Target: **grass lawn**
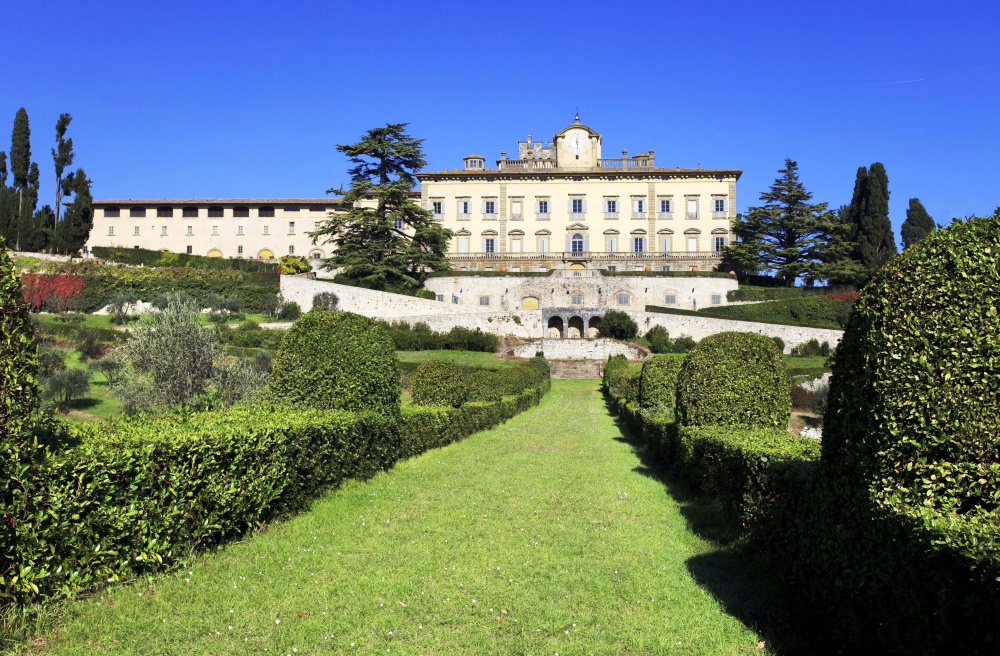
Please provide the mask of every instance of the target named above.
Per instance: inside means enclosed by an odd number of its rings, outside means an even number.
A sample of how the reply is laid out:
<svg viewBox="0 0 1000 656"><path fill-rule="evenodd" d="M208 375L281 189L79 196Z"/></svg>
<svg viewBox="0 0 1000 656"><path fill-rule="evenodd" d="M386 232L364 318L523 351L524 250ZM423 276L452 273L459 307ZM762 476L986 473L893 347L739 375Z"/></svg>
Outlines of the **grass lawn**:
<svg viewBox="0 0 1000 656"><path fill-rule="evenodd" d="M69 412L58 414L69 421L97 421L121 414L121 403L109 393L107 381L103 374L95 373L92 379L88 395L83 398L75 399L69 406ZM88 363L82 361L79 351L72 349L67 352L66 363L68 368L86 368Z"/></svg>
<svg viewBox="0 0 1000 656"><path fill-rule="evenodd" d="M199 557L181 571L112 590L68 605L55 629L36 638L29 654L291 654L374 653L411 654L753 654L770 652L770 641L746 625L748 608L758 608L765 616L783 610L770 585L738 554L713 543L704 527L717 525L710 508L675 496L642 462L609 415L595 380L556 381L541 405L495 429L403 463L367 482L352 482L315 503L312 510L216 554Z"/></svg>
<svg viewBox="0 0 1000 656"><path fill-rule="evenodd" d="M491 353L468 351L442 350L426 350L424 351L396 351L400 362L423 363L432 360L446 360L464 366L495 369L499 368L517 366L520 362L502 359Z"/></svg>

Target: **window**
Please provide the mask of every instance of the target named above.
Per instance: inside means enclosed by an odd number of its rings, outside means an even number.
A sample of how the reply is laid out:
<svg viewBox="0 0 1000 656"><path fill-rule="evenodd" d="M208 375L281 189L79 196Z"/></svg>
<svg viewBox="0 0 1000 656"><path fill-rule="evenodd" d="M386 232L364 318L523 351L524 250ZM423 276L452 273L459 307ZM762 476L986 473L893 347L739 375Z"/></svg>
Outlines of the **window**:
<svg viewBox="0 0 1000 656"><path fill-rule="evenodd" d="M435 300L439 302L444 302L445 298L444 299L444 294L436 294Z"/></svg>
<svg viewBox="0 0 1000 656"><path fill-rule="evenodd" d="M632 252L645 252L645 238L641 237L633 237L632 242Z"/></svg>
<svg viewBox="0 0 1000 656"><path fill-rule="evenodd" d="M607 267L607 270L610 272L614 272L617 270L617 266L613 265L611 265Z"/></svg>
<svg viewBox="0 0 1000 656"><path fill-rule="evenodd" d="M574 234L571 239L571 249L572 253L584 253L584 237L580 234Z"/></svg>
<svg viewBox="0 0 1000 656"><path fill-rule="evenodd" d="M130 218L142 218L146 217L146 209L143 207L132 207L129 212Z"/></svg>
<svg viewBox="0 0 1000 656"><path fill-rule="evenodd" d="M242 255L243 253L243 249L244 247L242 245L238 245L237 248L237 253L238 255Z"/></svg>
<svg viewBox="0 0 1000 656"><path fill-rule="evenodd" d="M488 200L483 202L483 212L487 219L491 219L495 217L496 211L496 200Z"/></svg>
<svg viewBox="0 0 1000 656"><path fill-rule="evenodd" d="M134 229L134 236L140 236L140 230L139 226L135 226Z"/></svg>
<svg viewBox="0 0 1000 656"><path fill-rule="evenodd" d="M465 237L459 237L457 243L458 253L463 254L469 253L469 238Z"/></svg>
<svg viewBox="0 0 1000 656"><path fill-rule="evenodd" d="M238 225L237 228L237 236L243 236L244 234L244 226L242 225Z"/></svg>
<svg viewBox="0 0 1000 656"><path fill-rule="evenodd" d="M105 218L120 218L120 208L116 207L108 207L104 209L104 214L103 214Z"/></svg>
<svg viewBox="0 0 1000 656"><path fill-rule="evenodd" d="M326 207L324 206L318 205L320 206L311 206L309 207L309 211L315 213L325 213L326 211Z"/></svg>
<svg viewBox="0 0 1000 656"><path fill-rule="evenodd" d="M619 293L616 298L618 306L629 306L631 301L629 294L625 293Z"/></svg>
<svg viewBox="0 0 1000 656"><path fill-rule="evenodd" d="M483 239L483 249L485 253L492 253L496 252L496 239L491 237Z"/></svg>
<svg viewBox="0 0 1000 656"><path fill-rule="evenodd" d="M286 213L297 213L301 210L299 206L287 206L282 209Z"/></svg>
<svg viewBox="0 0 1000 656"><path fill-rule="evenodd" d="M665 265L661 267L661 271L667 272L671 271L671 267L669 265Z"/></svg>
<svg viewBox="0 0 1000 656"><path fill-rule="evenodd" d="M167 236L167 226L161 226L161 236Z"/></svg>
<svg viewBox="0 0 1000 656"><path fill-rule="evenodd" d="M618 203L617 199L607 199L606 202L605 213L611 215L617 215L618 209ZM607 217L610 218L616 218L614 217Z"/></svg>
<svg viewBox="0 0 1000 656"><path fill-rule="evenodd" d="M608 237L606 240L607 252L617 252L618 248L617 245L618 237Z"/></svg>
<svg viewBox="0 0 1000 656"><path fill-rule="evenodd" d="M672 200L668 199L659 199L659 212L660 214L659 218L664 219L671 219L673 210L673 204Z"/></svg>
<svg viewBox="0 0 1000 656"><path fill-rule="evenodd" d="M642 199L633 199L633 218L638 219L645 218L645 201Z"/></svg>
<svg viewBox="0 0 1000 656"><path fill-rule="evenodd" d="M395 219L394 224L394 229L397 231L402 232L404 229L404 221L401 219Z"/></svg>
<svg viewBox="0 0 1000 656"><path fill-rule="evenodd" d="M214 236L218 236L219 234L219 226L217 225L213 225L212 228L212 235Z"/></svg>
<svg viewBox="0 0 1000 656"><path fill-rule="evenodd" d="M217 206L213 206L208 208L208 218L220 218L224 216L224 208Z"/></svg>
<svg viewBox="0 0 1000 656"><path fill-rule="evenodd" d="M293 221L289 221L288 224L288 234L290 235L294 235L295 233L295 222Z"/></svg>
<svg viewBox="0 0 1000 656"><path fill-rule="evenodd" d="M185 235L188 236L193 236L193 226L189 225L187 226L186 227L186 231Z"/></svg>
<svg viewBox="0 0 1000 656"><path fill-rule="evenodd" d="M174 214L174 211L172 207L158 207L157 210L157 218L172 218Z"/></svg>
<svg viewBox="0 0 1000 656"><path fill-rule="evenodd" d="M721 305L722 303L722 298L721 294L712 294L710 299L712 305Z"/></svg>
<svg viewBox="0 0 1000 656"><path fill-rule="evenodd" d="M321 252L317 250L318 251L313 251L311 254L311 258L318 261L322 258L322 254Z"/></svg>
<svg viewBox="0 0 1000 656"><path fill-rule="evenodd" d="M198 207L183 207L182 210L182 218L194 218L198 217Z"/></svg>
<svg viewBox="0 0 1000 656"><path fill-rule="evenodd" d="M522 217L522 203L519 199L512 202L511 207L511 218L514 220L520 220Z"/></svg>
<svg viewBox="0 0 1000 656"><path fill-rule="evenodd" d="M677 299L676 294L665 294L664 299L664 303L668 306L677 304Z"/></svg>
<svg viewBox="0 0 1000 656"><path fill-rule="evenodd" d="M233 207L233 216L237 218L249 218L249 208L244 206Z"/></svg>
<svg viewBox="0 0 1000 656"><path fill-rule="evenodd" d="M432 207L432 212L436 220L441 220L443 213L443 205L444 205L442 201L434 201L431 203Z"/></svg>
<svg viewBox="0 0 1000 656"><path fill-rule="evenodd" d="M270 218L275 216L275 209L271 206L263 206L258 208L258 216L261 217Z"/></svg>
<svg viewBox="0 0 1000 656"><path fill-rule="evenodd" d="M549 237L539 237L537 241L538 247L538 252L544 254L549 252Z"/></svg>
<svg viewBox="0 0 1000 656"><path fill-rule="evenodd" d="M511 240L511 253L522 253L522 239L519 237L513 237Z"/></svg>
<svg viewBox="0 0 1000 656"><path fill-rule="evenodd" d="M698 237L687 237L687 252L698 252Z"/></svg>
<svg viewBox="0 0 1000 656"><path fill-rule="evenodd" d="M578 198L572 198L571 201L571 212L574 214L581 214L585 212L585 203L584 199Z"/></svg>
<svg viewBox="0 0 1000 656"><path fill-rule="evenodd" d="M548 219L549 211L549 200L541 200L537 202L537 214L539 219Z"/></svg>
<svg viewBox="0 0 1000 656"><path fill-rule="evenodd" d="M459 200L458 203L459 220L469 220L470 218L471 202L467 200Z"/></svg>
<svg viewBox="0 0 1000 656"><path fill-rule="evenodd" d="M670 252L672 244L671 243L671 237L667 236L660 237L660 252Z"/></svg>
<svg viewBox="0 0 1000 656"><path fill-rule="evenodd" d="M269 227L268 225L264 225L263 228L263 234L264 236L268 236L269 234Z"/></svg>
<svg viewBox="0 0 1000 656"><path fill-rule="evenodd" d="M578 292L571 293L571 305L583 305L583 298L582 294Z"/></svg>
<svg viewBox="0 0 1000 656"><path fill-rule="evenodd" d="M193 246L189 245L187 245L186 248L186 253L188 254L192 254L193 252Z"/></svg>
<svg viewBox="0 0 1000 656"><path fill-rule="evenodd" d="M489 306L490 304L490 296L486 295L479 297L479 305L482 306Z"/></svg>
<svg viewBox="0 0 1000 656"><path fill-rule="evenodd" d="M726 203L725 199L713 199L713 210L715 214L725 214L726 210Z"/></svg>
<svg viewBox="0 0 1000 656"><path fill-rule="evenodd" d="M688 219L698 219L698 201L695 199L687 199L687 210L686 215Z"/></svg>
<svg viewBox="0 0 1000 656"><path fill-rule="evenodd" d="M715 237L713 240L713 249L715 252L719 252L725 249L727 245L727 237Z"/></svg>
<svg viewBox="0 0 1000 656"><path fill-rule="evenodd" d="M109 226L108 229L108 236L114 236L114 226Z"/></svg>
<svg viewBox="0 0 1000 656"><path fill-rule="evenodd" d="M294 255L295 251L294 249L294 245L289 245L288 250L289 255Z"/></svg>

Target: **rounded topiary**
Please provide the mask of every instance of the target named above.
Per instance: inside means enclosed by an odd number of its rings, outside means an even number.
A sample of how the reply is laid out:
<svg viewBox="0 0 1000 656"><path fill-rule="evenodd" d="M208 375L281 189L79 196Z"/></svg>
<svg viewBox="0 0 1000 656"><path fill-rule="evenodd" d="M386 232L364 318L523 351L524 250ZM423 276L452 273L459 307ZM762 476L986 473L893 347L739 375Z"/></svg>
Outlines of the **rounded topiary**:
<svg viewBox="0 0 1000 656"><path fill-rule="evenodd" d="M1000 268L1000 209L992 217L967 220L925 237L886 265L860 294L834 357L828 407L824 421L823 460L835 476L852 480L887 499L953 514L996 512L1000 498Z"/></svg>
<svg viewBox="0 0 1000 656"><path fill-rule="evenodd" d="M269 387L271 396L277 401L300 407L356 411L370 409L383 413L399 413L400 381L398 364L393 343L387 331L373 320L353 313L315 310L302 316L292 325L275 355Z"/></svg>
<svg viewBox="0 0 1000 656"><path fill-rule="evenodd" d="M459 366L451 362L442 360L432 360L419 365L412 378L412 399L415 404L422 405L438 405L454 407L459 407L467 400L468 392L463 369Z"/></svg>
<svg viewBox="0 0 1000 656"><path fill-rule="evenodd" d="M7 253L5 244L0 238L0 440L20 434L37 404L36 361L36 348L33 329L27 307L23 299L20 279Z"/></svg>
<svg viewBox="0 0 1000 656"><path fill-rule="evenodd" d="M677 381L682 362L680 358L667 355L654 355L645 361L642 368L639 384L639 400L642 408L653 408L662 412L673 412L675 406Z"/></svg>
<svg viewBox="0 0 1000 656"><path fill-rule="evenodd" d="M790 382L785 363L774 342L768 337L756 333L722 332L701 340L684 361L677 382L676 416L679 423L686 426L713 425L786 429L791 411Z"/></svg>
<svg viewBox="0 0 1000 656"><path fill-rule="evenodd" d="M622 340L635 338L638 332L638 326L633 318L627 312L616 310L608 310L600 320L600 334L605 337Z"/></svg>

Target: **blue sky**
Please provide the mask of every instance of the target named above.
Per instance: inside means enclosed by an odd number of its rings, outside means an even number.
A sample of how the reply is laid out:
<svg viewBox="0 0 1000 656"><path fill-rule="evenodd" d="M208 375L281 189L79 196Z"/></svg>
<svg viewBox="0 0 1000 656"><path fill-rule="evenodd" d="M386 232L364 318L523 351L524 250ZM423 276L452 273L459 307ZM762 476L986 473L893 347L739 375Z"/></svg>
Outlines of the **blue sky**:
<svg viewBox="0 0 1000 656"><path fill-rule="evenodd" d="M9 150L9 132L17 107L26 106L31 120L33 159L42 166L42 200L51 197L53 128L59 112L71 112L77 163L89 172L97 198L318 196L346 181L346 163L333 146L355 141L366 129L389 122L409 122L412 135L423 138L429 171L460 166L462 156L474 151L494 160L528 134L546 139L570 122L577 107L585 123L602 133L605 156L654 148L660 165L742 169L737 209L756 203L787 156L798 161L805 186L833 208L849 201L857 167L881 160L890 176L890 216L897 233L909 198L918 196L939 224L955 216L990 213L1000 202L1000 8L996 2L977 1L703 2L364 2L274 1L213 2L57 1L5 2L6 28L0 66L0 149Z"/></svg>

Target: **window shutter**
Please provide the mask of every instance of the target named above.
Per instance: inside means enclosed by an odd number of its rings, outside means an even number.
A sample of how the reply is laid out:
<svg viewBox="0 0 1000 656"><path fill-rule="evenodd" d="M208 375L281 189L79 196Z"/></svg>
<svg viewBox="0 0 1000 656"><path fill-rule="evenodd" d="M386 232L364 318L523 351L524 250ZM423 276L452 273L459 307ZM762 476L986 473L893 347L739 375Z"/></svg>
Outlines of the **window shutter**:
<svg viewBox="0 0 1000 656"><path fill-rule="evenodd" d="M481 241L481 252L485 253L486 251L486 240L484 237Z"/></svg>
<svg viewBox="0 0 1000 656"><path fill-rule="evenodd" d="M573 200L571 199L568 201L567 212L571 214L573 210L572 206L573 204Z"/></svg>
<svg viewBox="0 0 1000 656"><path fill-rule="evenodd" d="M589 234L585 234L584 237L584 242L583 246L584 252L588 252L590 251L589 242Z"/></svg>
<svg viewBox="0 0 1000 656"><path fill-rule="evenodd" d="M540 213L540 202L536 201L535 201L534 205L536 214Z"/></svg>
<svg viewBox="0 0 1000 656"><path fill-rule="evenodd" d="M566 234L565 238L566 244L565 251L567 252L571 252L572 248L571 241L571 236L570 234Z"/></svg>
<svg viewBox="0 0 1000 656"><path fill-rule="evenodd" d="M636 213L640 212L640 201L636 200L633 200L633 212Z"/></svg>
<svg viewBox="0 0 1000 656"><path fill-rule="evenodd" d="M482 201L481 204L481 213L485 214L487 205L485 201Z"/></svg>

